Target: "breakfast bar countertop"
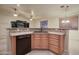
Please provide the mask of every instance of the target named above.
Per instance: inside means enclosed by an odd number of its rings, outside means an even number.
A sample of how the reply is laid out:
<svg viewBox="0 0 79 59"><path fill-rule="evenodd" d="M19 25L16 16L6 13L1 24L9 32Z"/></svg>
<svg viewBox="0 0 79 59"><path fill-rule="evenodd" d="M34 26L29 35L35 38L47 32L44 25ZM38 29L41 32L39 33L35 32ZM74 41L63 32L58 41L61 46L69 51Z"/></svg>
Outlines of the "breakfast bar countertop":
<svg viewBox="0 0 79 59"><path fill-rule="evenodd" d="M51 31L47 32L34 32L30 31L26 32L25 31L21 32L10 32L9 36L10 35L11 36L15 36L28 34L53 34L60 35L64 35L66 33L60 32L52 32L54 31L50 32Z"/></svg>
<svg viewBox="0 0 79 59"><path fill-rule="evenodd" d="M15 32L11 33L8 35L13 36L24 35L28 34L32 34L34 32Z"/></svg>
<svg viewBox="0 0 79 59"><path fill-rule="evenodd" d="M49 32L47 33L52 34L63 35L66 33L62 32L55 32L51 31L53 32Z"/></svg>

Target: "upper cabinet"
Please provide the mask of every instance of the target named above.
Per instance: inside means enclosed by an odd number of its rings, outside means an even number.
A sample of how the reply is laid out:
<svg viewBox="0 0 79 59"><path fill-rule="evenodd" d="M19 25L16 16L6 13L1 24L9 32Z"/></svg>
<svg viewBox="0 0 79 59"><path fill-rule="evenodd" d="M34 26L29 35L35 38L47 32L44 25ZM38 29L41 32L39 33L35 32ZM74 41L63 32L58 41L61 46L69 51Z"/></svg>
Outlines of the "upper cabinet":
<svg viewBox="0 0 79 59"><path fill-rule="evenodd" d="M66 23L62 23L62 20L64 20L64 18L59 18L59 25L60 29L67 29L74 30L78 29L78 16L73 16L66 18L71 22Z"/></svg>

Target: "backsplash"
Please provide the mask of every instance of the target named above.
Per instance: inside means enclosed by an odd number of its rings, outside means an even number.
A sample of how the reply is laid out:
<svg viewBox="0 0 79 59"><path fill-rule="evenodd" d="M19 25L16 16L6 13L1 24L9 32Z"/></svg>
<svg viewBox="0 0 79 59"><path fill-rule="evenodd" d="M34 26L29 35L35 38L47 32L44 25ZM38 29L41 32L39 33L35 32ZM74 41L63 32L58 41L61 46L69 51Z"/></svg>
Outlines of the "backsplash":
<svg viewBox="0 0 79 59"><path fill-rule="evenodd" d="M51 31L60 32L65 32L65 30L64 29L52 28L8 28L9 32L21 32L32 31L32 32L39 31L45 32L45 31L49 32L47 31L53 32Z"/></svg>

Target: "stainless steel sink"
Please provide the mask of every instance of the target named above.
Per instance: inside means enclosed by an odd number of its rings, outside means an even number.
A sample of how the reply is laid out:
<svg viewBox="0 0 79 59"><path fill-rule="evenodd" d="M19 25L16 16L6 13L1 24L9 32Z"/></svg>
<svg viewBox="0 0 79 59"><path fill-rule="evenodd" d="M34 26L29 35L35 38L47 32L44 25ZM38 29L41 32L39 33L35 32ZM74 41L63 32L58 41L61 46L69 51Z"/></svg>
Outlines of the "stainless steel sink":
<svg viewBox="0 0 79 59"><path fill-rule="evenodd" d="M34 33L48 33L48 31L34 31Z"/></svg>

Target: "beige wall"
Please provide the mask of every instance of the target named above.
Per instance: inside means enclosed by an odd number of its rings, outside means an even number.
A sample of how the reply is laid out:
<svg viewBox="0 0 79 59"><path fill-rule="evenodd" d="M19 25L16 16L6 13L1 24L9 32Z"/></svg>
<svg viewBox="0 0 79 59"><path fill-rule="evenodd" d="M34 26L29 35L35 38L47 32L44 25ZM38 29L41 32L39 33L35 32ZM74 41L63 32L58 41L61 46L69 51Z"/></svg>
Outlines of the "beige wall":
<svg viewBox="0 0 79 59"><path fill-rule="evenodd" d="M10 22L12 21L19 20L23 20L28 21L28 20L22 17L16 17L16 18L12 16L8 15L1 15L0 13L0 32L1 34L0 35L2 35L4 36L6 32L7 27L8 28L11 28L11 26ZM1 38L3 36L0 37Z"/></svg>
<svg viewBox="0 0 79 59"><path fill-rule="evenodd" d="M14 17L13 16L13 15L9 13L4 13L3 11L3 14L0 10L0 54L8 54L9 53L9 49L8 51L10 43L9 42L9 33L7 29L8 28L12 27L11 26L10 21L15 20L23 20L28 21L26 18L22 17L21 16L16 18Z"/></svg>
<svg viewBox="0 0 79 59"><path fill-rule="evenodd" d="M79 46L78 48L79 42L79 29L78 31L72 30L70 30L69 33L69 53L72 54L79 54Z"/></svg>
<svg viewBox="0 0 79 59"><path fill-rule="evenodd" d="M57 16L56 18L48 19L48 28L59 28L59 20Z"/></svg>
<svg viewBox="0 0 79 59"><path fill-rule="evenodd" d="M53 19L50 18L46 19L38 19L31 21L34 22L30 24L33 25L29 27L40 28L40 21L47 20L48 20L48 28L59 28L59 19L57 18L51 18Z"/></svg>
<svg viewBox="0 0 79 59"><path fill-rule="evenodd" d="M36 27L35 26L35 21L29 21L30 25L29 27L32 28Z"/></svg>

